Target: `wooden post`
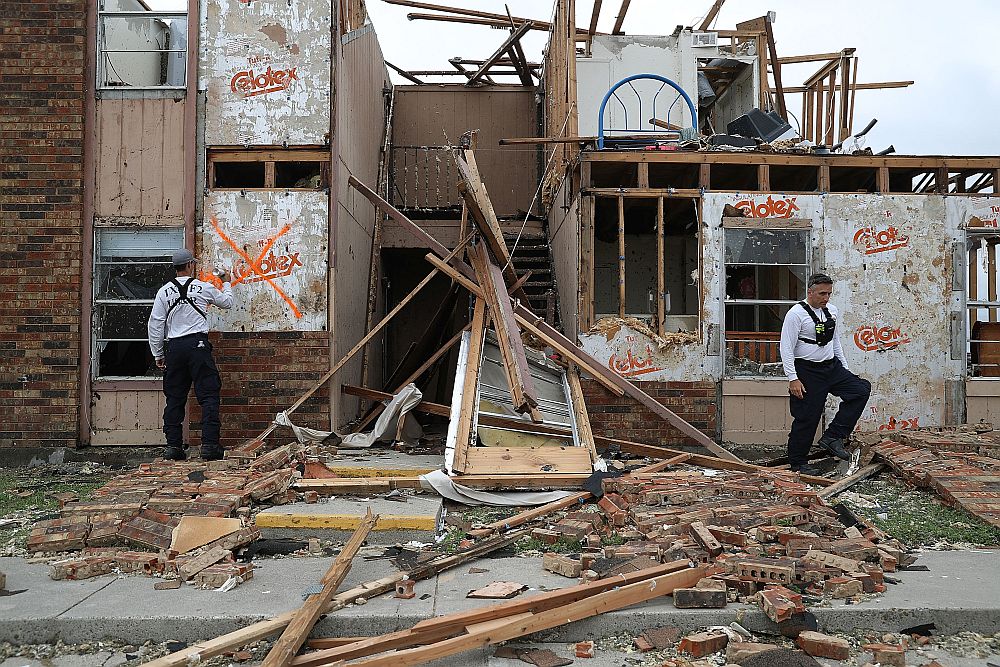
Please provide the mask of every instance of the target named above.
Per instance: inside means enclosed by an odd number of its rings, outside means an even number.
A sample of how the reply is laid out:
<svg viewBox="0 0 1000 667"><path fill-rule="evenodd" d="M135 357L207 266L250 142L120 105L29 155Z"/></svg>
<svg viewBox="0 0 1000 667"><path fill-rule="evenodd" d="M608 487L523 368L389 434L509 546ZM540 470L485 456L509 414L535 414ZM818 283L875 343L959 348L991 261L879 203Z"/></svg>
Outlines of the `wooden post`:
<svg viewBox="0 0 1000 667"><path fill-rule="evenodd" d="M879 167L877 170L877 191L884 194L889 192L890 188L889 179L889 167Z"/></svg>
<svg viewBox="0 0 1000 667"><path fill-rule="evenodd" d="M764 192L770 191L769 164L759 164L757 172L758 178L758 190Z"/></svg>
<svg viewBox="0 0 1000 667"><path fill-rule="evenodd" d="M577 434L580 446L586 447L590 453L592 463L596 462L598 456L581 382L579 375L574 365L570 365L566 372L567 380L569 386L573 412L577 428Z"/></svg>
<svg viewBox="0 0 1000 667"><path fill-rule="evenodd" d="M624 318L626 313L626 274L624 216L624 199L621 195L617 197L618 209L618 242L619 256L618 260L619 272L619 304L618 313L619 317Z"/></svg>
<svg viewBox="0 0 1000 667"><path fill-rule="evenodd" d="M664 200L662 196L657 198L656 234L657 238L657 261L656 316L657 324L655 329L658 334L664 335L666 313L665 266L665 241L664 218Z"/></svg>
<svg viewBox="0 0 1000 667"><path fill-rule="evenodd" d="M818 167L818 188L819 192L830 192L830 167L825 164Z"/></svg>
<svg viewBox="0 0 1000 667"><path fill-rule="evenodd" d="M699 188L706 190L711 188L711 164L706 162L699 165Z"/></svg>
<svg viewBox="0 0 1000 667"><path fill-rule="evenodd" d="M781 64L778 58L771 20L768 16L765 20L765 27L767 42L767 46L775 84L775 101L779 115L784 119L788 121L788 115L781 76Z"/></svg>
<svg viewBox="0 0 1000 667"><path fill-rule="evenodd" d="M464 380L452 469L457 472L463 472L466 467L468 458L468 448L475 443L476 436L473 432L475 425L475 416L478 411L477 403L479 375L487 322L486 301L483 297L476 297L472 321L471 334Z"/></svg>
<svg viewBox="0 0 1000 667"><path fill-rule="evenodd" d="M988 291L987 300L991 302L997 301L997 255L995 242L988 242L987 249L987 282ZM989 322L998 322L998 310L992 307L989 311Z"/></svg>
<svg viewBox="0 0 1000 667"><path fill-rule="evenodd" d="M649 163L645 162L639 162L637 165L637 187L642 188L649 188Z"/></svg>
<svg viewBox="0 0 1000 667"><path fill-rule="evenodd" d="M849 127L849 114L851 87L851 58L844 56L841 60L841 94L839 108L839 128L838 142L845 141L850 134Z"/></svg>
<svg viewBox="0 0 1000 667"><path fill-rule="evenodd" d="M834 128L836 121L835 115L836 111L836 95L837 91L836 86L837 70L833 69L829 75L828 97L824 111L824 127L825 129L823 143L828 146L834 144Z"/></svg>

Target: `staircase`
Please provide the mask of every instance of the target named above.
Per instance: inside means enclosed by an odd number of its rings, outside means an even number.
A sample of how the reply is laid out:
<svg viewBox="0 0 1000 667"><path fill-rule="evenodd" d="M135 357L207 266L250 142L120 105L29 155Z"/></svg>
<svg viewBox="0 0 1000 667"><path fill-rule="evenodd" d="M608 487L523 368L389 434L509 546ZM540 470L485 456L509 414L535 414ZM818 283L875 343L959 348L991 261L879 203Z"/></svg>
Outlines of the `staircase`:
<svg viewBox="0 0 1000 667"><path fill-rule="evenodd" d="M516 233L504 233L507 246L512 249L512 263L516 273L520 277L530 270L531 275L524 287L524 291L527 295L531 309L554 327L559 328L559 315L555 277L552 265L552 258L547 236L542 232L530 233L526 231L518 238ZM513 248L516 239L517 247Z"/></svg>

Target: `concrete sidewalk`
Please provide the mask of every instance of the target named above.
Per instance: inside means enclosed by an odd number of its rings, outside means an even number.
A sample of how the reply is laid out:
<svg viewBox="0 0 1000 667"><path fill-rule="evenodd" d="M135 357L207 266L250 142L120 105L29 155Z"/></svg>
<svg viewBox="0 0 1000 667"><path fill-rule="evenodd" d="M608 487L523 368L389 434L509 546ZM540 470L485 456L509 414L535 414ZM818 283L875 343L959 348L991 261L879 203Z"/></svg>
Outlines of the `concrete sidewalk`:
<svg viewBox="0 0 1000 667"><path fill-rule="evenodd" d="M152 588L157 579L134 575L120 578L105 576L82 581L52 581L46 565L7 558L0 560L0 571L7 573L7 589L25 592L0 598L0 640L17 644L63 642L72 643L108 638L129 642L178 640L188 642L214 637L301 606L303 591L320 580L333 559L327 558L257 559L254 578L229 592L204 591L187 585L175 590L157 591ZM842 632L864 629L894 631L924 623L935 623L941 634L966 630L989 634L1000 632L1000 581L996 551L925 552L917 561L931 571L895 573L903 583L889 586L887 594L861 604L811 608L818 618L821 631ZM421 620L490 603L466 598L467 592L495 581L517 581L532 587L524 595L573 585L578 582L544 571L538 558L485 558L415 584L416 598L400 601L389 594L333 613L317 625L314 636L369 636L407 628ZM670 597L558 627L546 636L547 641L581 641L623 632L635 634L648 627L670 625L686 630L738 621L753 632L774 631L774 625L756 608L733 604L722 610L675 610ZM365 561L359 557L341 590L395 571L387 560ZM489 572L469 574L470 566Z"/></svg>

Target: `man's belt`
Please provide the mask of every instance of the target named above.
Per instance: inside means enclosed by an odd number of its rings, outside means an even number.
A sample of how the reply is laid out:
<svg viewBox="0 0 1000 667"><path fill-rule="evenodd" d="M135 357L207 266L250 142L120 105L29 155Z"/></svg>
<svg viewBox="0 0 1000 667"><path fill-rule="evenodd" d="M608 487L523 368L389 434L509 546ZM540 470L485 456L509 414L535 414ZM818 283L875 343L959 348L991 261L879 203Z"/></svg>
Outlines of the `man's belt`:
<svg viewBox="0 0 1000 667"><path fill-rule="evenodd" d="M802 364L808 367L822 368L826 368L832 365L837 359L836 357L831 358L831 359L823 361L813 361L800 358L796 358L795 361L796 364Z"/></svg>

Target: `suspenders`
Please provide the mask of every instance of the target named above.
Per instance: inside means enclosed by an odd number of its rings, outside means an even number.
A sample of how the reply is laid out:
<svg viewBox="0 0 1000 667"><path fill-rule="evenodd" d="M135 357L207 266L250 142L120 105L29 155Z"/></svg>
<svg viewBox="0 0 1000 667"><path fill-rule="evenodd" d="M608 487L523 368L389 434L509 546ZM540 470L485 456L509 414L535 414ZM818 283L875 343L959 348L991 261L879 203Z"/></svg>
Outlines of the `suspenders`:
<svg viewBox="0 0 1000 667"><path fill-rule="evenodd" d="M175 285L179 292L179 296L178 300L171 304L168 309L165 320L168 319L172 310L182 302L186 302L200 315L207 320L207 314L201 308L200 309L188 295L188 288L190 284L194 279L193 278L181 284L176 278L172 278L170 282Z"/></svg>

